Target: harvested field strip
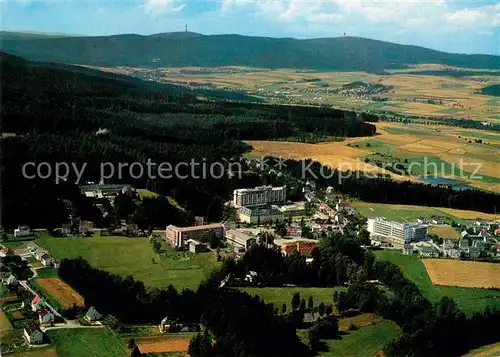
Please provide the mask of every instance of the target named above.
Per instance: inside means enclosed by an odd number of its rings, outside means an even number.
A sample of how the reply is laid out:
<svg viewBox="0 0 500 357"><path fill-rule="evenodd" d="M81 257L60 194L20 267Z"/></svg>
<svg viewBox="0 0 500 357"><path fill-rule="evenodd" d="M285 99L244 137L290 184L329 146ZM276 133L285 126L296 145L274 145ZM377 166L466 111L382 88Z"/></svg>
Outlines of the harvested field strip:
<svg viewBox="0 0 500 357"><path fill-rule="evenodd" d="M151 353L174 352L184 352L188 351L190 339L173 339L168 336L152 336L150 337L142 337L136 341L141 353Z"/></svg>
<svg viewBox="0 0 500 357"><path fill-rule="evenodd" d="M36 279L36 283L43 289L52 297L60 303L63 308L71 308L75 304L78 306L85 306L83 297L70 286L63 281L59 278L42 278L40 279Z"/></svg>
<svg viewBox="0 0 500 357"><path fill-rule="evenodd" d="M431 280L433 284L465 287L486 288L500 288L500 264L479 262L462 261L458 260L432 259L422 259Z"/></svg>

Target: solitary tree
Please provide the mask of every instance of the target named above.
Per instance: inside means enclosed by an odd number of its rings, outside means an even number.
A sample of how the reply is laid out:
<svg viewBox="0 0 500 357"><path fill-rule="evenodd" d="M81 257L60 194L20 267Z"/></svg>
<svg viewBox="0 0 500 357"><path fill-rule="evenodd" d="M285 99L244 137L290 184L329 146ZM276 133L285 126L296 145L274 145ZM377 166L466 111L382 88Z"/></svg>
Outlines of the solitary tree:
<svg viewBox="0 0 500 357"><path fill-rule="evenodd" d="M291 306L293 310L297 310L299 308L300 304L300 294L299 292L295 292L292 298L291 305Z"/></svg>
<svg viewBox="0 0 500 357"><path fill-rule="evenodd" d="M323 302L321 302L319 306L319 310L318 308L320 316L323 316L325 313L325 306Z"/></svg>
<svg viewBox="0 0 500 357"><path fill-rule="evenodd" d="M307 307L308 305L308 309L312 309L314 307L313 298L312 296L309 296L308 302Z"/></svg>

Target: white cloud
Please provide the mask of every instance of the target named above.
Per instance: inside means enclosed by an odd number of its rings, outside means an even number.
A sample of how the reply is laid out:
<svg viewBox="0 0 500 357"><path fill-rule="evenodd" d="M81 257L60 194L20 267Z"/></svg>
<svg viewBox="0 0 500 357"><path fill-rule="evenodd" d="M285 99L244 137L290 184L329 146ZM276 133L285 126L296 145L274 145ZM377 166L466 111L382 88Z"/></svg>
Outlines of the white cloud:
<svg viewBox="0 0 500 357"><path fill-rule="evenodd" d="M186 4L178 3L172 0L145 0L144 6L146 11L146 13L154 15L159 15L172 12L179 12L183 10L187 6Z"/></svg>
<svg viewBox="0 0 500 357"><path fill-rule="evenodd" d="M452 24L456 25L460 27L478 27L482 28L487 27L496 27L500 26L500 3L495 5L491 5L480 7L473 9L464 9L450 13L444 15L444 19L448 22Z"/></svg>

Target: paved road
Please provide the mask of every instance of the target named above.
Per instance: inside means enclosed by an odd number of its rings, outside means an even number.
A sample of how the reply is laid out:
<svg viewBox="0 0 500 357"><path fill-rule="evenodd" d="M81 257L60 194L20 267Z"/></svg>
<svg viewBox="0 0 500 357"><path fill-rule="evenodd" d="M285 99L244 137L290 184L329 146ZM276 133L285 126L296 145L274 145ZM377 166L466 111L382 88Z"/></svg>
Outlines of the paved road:
<svg viewBox="0 0 500 357"><path fill-rule="evenodd" d="M66 320L66 323L62 324L58 324L54 326L42 327L41 326L41 330L44 332L49 330L62 329L77 329L86 328L90 329L94 328L105 328L105 326L103 325L95 325L89 326L81 325L77 322L69 320Z"/></svg>
<svg viewBox="0 0 500 357"><path fill-rule="evenodd" d="M39 295L28 285L27 281L20 281L20 283L22 286L33 294L35 295ZM45 305L56 315L64 319L64 317L55 309L48 303L45 301L44 300Z"/></svg>

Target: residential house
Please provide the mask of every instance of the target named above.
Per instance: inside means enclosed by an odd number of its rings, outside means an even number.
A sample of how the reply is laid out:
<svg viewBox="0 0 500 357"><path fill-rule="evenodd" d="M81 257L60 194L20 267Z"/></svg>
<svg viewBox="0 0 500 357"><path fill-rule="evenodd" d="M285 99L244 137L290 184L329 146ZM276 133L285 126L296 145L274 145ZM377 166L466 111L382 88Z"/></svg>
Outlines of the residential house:
<svg viewBox="0 0 500 357"><path fill-rule="evenodd" d="M431 219L431 223L435 225L441 225L445 223L445 221L443 217L434 217Z"/></svg>
<svg viewBox="0 0 500 357"><path fill-rule="evenodd" d="M43 308L44 304L43 299L38 295L36 296L35 296L31 302L31 305L32 311L38 311Z"/></svg>
<svg viewBox="0 0 500 357"><path fill-rule="evenodd" d="M32 345L35 344L40 344L43 342L44 336L42 332L39 327L35 324L33 323L26 326L25 326L23 334L28 343Z"/></svg>
<svg viewBox="0 0 500 357"><path fill-rule="evenodd" d="M31 235L31 230L26 226L19 226L18 228L14 230L14 237L25 237Z"/></svg>
<svg viewBox="0 0 500 357"><path fill-rule="evenodd" d="M67 235L71 234L71 224L62 224L61 232L63 235Z"/></svg>
<svg viewBox="0 0 500 357"><path fill-rule="evenodd" d="M297 251L302 255L307 256L305 257L310 257L312 249L317 246L316 242L312 242L300 241L293 244L290 244L282 246L281 248L284 255L287 256L291 254L295 251Z"/></svg>
<svg viewBox="0 0 500 357"><path fill-rule="evenodd" d="M37 260L41 260L42 256L48 253L45 250L41 249L37 249L36 251L35 249L34 256Z"/></svg>
<svg viewBox="0 0 500 357"><path fill-rule="evenodd" d="M2 247L1 249L0 247L0 257L3 257L10 256L14 255L14 251L11 249L6 247Z"/></svg>
<svg viewBox="0 0 500 357"><path fill-rule="evenodd" d="M11 273L5 281L5 284L10 287L15 287L19 285L19 282L17 278L12 274Z"/></svg>
<svg viewBox="0 0 500 357"><path fill-rule="evenodd" d="M102 317L102 316L93 306L91 307L90 307L85 316L85 320L86 319L91 322L100 320Z"/></svg>
<svg viewBox="0 0 500 357"><path fill-rule="evenodd" d="M28 251L33 252L34 252L39 249L41 248L36 244L34 243L29 243L27 246Z"/></svg>
<svg viewBox="0 0 500 357"><path fill-rule="evenodd" d="M46 253L41 256L40 261L43 266L49 266L53 265L53 258L48 254Z"/></svg>
<svg viewBox="0 0 500 357"><path fill-rule="evenodd" d="M423 246L418 246L416 247L419 255L425 257L429 257L433 258L435 257L439 257L439 251L433 247L432 246L422 245Z"/></svg>
<svg viewBox="0 0 500 357"><path fill-rule="evenodd" d="M39 311L39 321L41 326L52 326L55 320L55 315L50 310L43 308Z"/></svg>
<svg viewBox="0 0 500 357"><path fill-rule="evenodd" d="M258 275L257 272L253 271L249 271L246 275L245 277L245 281L250 282L250 283L254 282Z"/></svg>

